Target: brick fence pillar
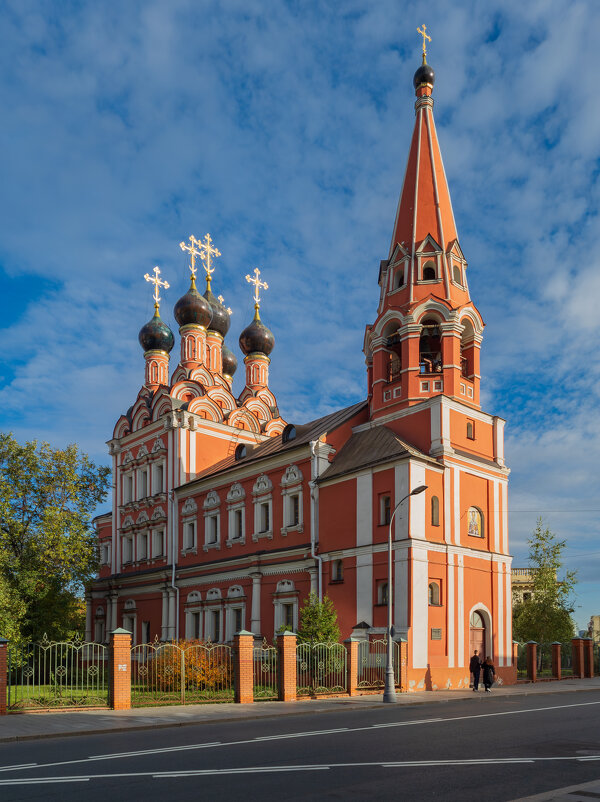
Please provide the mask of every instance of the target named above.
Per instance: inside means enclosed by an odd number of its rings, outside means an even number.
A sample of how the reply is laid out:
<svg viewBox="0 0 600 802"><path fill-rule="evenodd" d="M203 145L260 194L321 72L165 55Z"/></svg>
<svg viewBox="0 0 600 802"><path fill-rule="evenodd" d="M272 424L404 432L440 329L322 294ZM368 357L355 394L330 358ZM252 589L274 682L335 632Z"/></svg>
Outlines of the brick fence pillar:
<svg viewBox="0 0 600 802"><path fill-rule="evenodd" d="M562 675L561 668L561 642L553 642L551 645L551 650L552 676L555 678L560 680Z"/></svg>
<svg viewBox="0 0 600 802"><path fill-rule="evenodd" d="M527 649L527 669L528 679L532 682L537 682L537 643L534 641L530 641L526 643Z"/></svg>
<svg viewBox="0 0 600 802"><path fill-rule="evenodd" d="M582 638L572 638L572 656L573 676L575 677L584 678L584 657L583 646L584 642Z"/></svg>
<svg viewBox="0 0 600 802"><path fill-rule="evenodd" d="M296 701L297 685L297 671L296 648L297 638L295 633L286 631L277 636L278 658L278 676L279 692L278 697L280 701Z"/></svg>
<svg viewBox="0 0 600 802"><path fill-rule="evenodd" d="M518 652L519 642L517 641L513 641L512 644L512 664L516 669L518 666Z"/></svg>
<svg viewBox="0 0 600 802"><path fill-rule="evenodd" d="M114 710L131 709L131 655L132 633L126 630L119 628L110 633L109 662L109 706Z"/></svg>
<svg viewBox="0 0 600 802"><path fill-rule="evenodd" d="M358 650L359 640L352 637L344 641L347 652L347 691L349 696L354 696L358 695L357 689L359 668L358 664L359 654Z"/></svg>
<svg viewBox="0 0 600 802"><path fill-rule="evenodd" d="M7 712L7 659L8 641L0 636L0 715L5 715Z"/></svg>
<svg viewBox="0 0 600 802"><path fill-rule="evenodd" d="M235 694L234 698L235 702L245 704L254 702L254 679L253 675L254 661L254 635L247 631L243 630L235 634L234 638L235 682Z"/></svg>
<svg viewBox="0 0 600 802"><path fill-rule="evenodd" d="M585 654L584 660L585 672L585 676L588 678L593 678L594 674L594 656L593 651L594 643L591 638L585 638L583 647Z"/></svg>

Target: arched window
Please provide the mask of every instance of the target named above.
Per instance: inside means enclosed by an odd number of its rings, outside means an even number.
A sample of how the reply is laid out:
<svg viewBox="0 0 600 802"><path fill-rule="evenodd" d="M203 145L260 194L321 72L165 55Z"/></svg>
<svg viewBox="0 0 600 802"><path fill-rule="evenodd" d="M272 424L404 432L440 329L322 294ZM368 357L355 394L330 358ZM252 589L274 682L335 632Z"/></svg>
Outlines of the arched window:
<svg viewBox="0 0 600 802"><path fill-rule="evenodd" d="M456 264L454 264L453 269L453 278L454 282L462 286L462 280L460 267Z"/></svg>
<svg viewBox="0 0 600 802"><path fill-rule="evenodd" d="M440 598L440 586L438 582L430 582L428 589L428 601L429 605L436 606L440 606L441 603Z"/></svg>
<svg viewBox="0 0 600 802"><path fill-rule="evenodd" d="M484 538L483 516L482 512L476 507L470 507L468 511L468 536Z"/></svg>
<svg viewBox="0 0 600 802"><path fill-rule="evenodd" d="M485 626L484 621L480 613L475 610L471 615L470 622L470 626L474 628L484 628Z"/></svg>
<svg viewBox="0 0 600 802"><path fill-rule="evenodd" d="M383 582L378 585L378 603L382 605L388 605L388 582Z"/></svg>
<svg viewBox="0 0 600 802"><path fill-rule="evenodd" d="M473 373L474 330L470 321L466 319L463 325L463 331L461 335L460 355L461 359L461 375L465 378L470 378Z"/></svg>
<svg viewBox="0 0 600 802"><path fill-rule="evenodd" d="M437 279L437 275L434 262L428 261L423 268L423 281L433 281Z"/></svg>
<svg viewBox="0 0 600 802"><path fill-rule="evenodd" d="M423 322L419 345L420 354L419 358L420 364L420 374L442 373L441 337L438 323L435 319L429 318Z"/></svg>
<svg viewBox="0 0 600 802"><path fill-rule="evenodd" d="M434 526L439 526L439 498L436 496L432 496L431 501L431 524Z"/></svg>
<svg viewBox="0 0 600 802"><path fill-rule="evenodd" d="M469 439L473 440L475 439L474 428L474 422L468 419L467 424L466 435L468 440Z"/></svg>

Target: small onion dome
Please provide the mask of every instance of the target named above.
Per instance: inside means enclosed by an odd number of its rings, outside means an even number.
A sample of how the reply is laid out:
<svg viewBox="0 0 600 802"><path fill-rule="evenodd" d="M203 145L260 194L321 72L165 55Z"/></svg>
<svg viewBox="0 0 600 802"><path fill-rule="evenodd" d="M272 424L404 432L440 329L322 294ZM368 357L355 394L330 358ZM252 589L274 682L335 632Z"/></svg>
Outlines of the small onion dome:
<svg viewBox="0 0 600 802"><path fill-rule="evenodd" d="M414 75L413 84L416 91L419 86L426 83L427 84L433 85L435 81L435 73L432 67L428 64L424 62L417 70Z"/></svg>
<svg viewBox="0 0 600 802"><path fill-rule="evenodd" d="M208 327L212 318L212 309L207 301L197 290L193 280L191 286L187 293L178 300L174 308L174 315L177 322L180 327L190 324L194 324L198 326Z"/></svg>
<svg viewBox="0 0 600 802"><path fill-rule="evenodd" d="M223 344L222 349L222 364L223 374L227 376L233 377L237 369L238 362L234 354L227 346Z"/></svg>
<svg viewBox="0 0 600 802"><path fill-rule="evenodd" d="M210 306L212 313L212 321L208 327L210 331L214 331L225 337L230 327L230 316L227 310L214 295L210 289L207 289L203 296Z"/></svg>
<svg viewBox="0 0 600 802"><path fill-rule="evenodd" d="M273 348L275 342L273 333L262 323L259 316L258 309L256 309L254 318L251 324L244 329L239 338L239 344L242 351L245 355L253 353L260 353L269 355Z"/></svg>
<svg viewBox="0 0 600 802"><path fill-rule="evenodd" d="M159 350L169 353L172 349L174 345L174 337L173 333L167 324L162 321L159 314L158 307L155 305L155 313L152 319L143 326L139 333L139 341L144 351Z"/></svg>

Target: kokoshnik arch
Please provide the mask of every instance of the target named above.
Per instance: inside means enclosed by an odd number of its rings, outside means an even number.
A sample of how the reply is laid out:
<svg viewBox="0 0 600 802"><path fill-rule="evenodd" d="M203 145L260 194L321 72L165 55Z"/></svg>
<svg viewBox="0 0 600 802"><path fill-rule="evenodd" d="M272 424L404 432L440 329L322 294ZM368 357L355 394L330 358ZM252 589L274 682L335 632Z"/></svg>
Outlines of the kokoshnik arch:
<svg viewBox="0 0 600 802"><path fill-rule="evenodd" d="M394 637L407 639L409 687L462 687L469 682L468 658L474 648L492 659L506 682L516 680L512 657L510 556L507 523L507 469L504 463L504 420L481 411L479 356L484 324L468 290L467 263L461 249L433 116L434 70L424 60L414 76L416 118L388 256L379 265L380 298L375 321L366 327L364 345L367 369L367 400L300 426L283 420L269 384L269 357L275 338L260 317L260 272L245 277L254 284L255 317L238 338L245 364L245 387L237 399L231 392L237 360L223 342L230 325L230 312L210 289L218 253L209 236L180 245L190 255L191 287L173 309L180 333L180 359L169 379L169 357L175 338L159 313L159 273L146 277L155 284L155 315L139 332L145 360L145 381L132 407L118 420L109 444L115 488L111 513L96 519L102 567L88 594L87 637L102 641L118 625L132 631L134 642L187 637L229 642L241 628L270 639L280 627L297 628L299 607L310 590L329 595L338 611L342 637L384 638L387 600L387 529L395 503L418 485L427 485L427 492L409 498L394 521ZM207 287L202 296L196 288L196 257L205 267Z"/></svg>

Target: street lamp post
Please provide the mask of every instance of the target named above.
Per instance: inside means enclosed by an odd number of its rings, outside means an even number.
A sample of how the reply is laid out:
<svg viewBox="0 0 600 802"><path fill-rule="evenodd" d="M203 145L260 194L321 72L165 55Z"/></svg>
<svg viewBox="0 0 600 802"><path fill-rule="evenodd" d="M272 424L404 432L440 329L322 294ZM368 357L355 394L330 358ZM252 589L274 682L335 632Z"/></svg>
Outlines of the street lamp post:
<svg viewBox="0 0 600 802"><path fill-rule="evenodd" d="M410 497L422 493L427 489L427 485L421 485L414 489L397 503L390 518L388 536L388 574L387 591L388 595L387 604L388 608L387 637L387 656L385 682L383 698L383 703L396 703L396 698L395 684L393 664L392 621L392 602L393 598L392 587L392 526L396 513L403 502Z"/></svg>

